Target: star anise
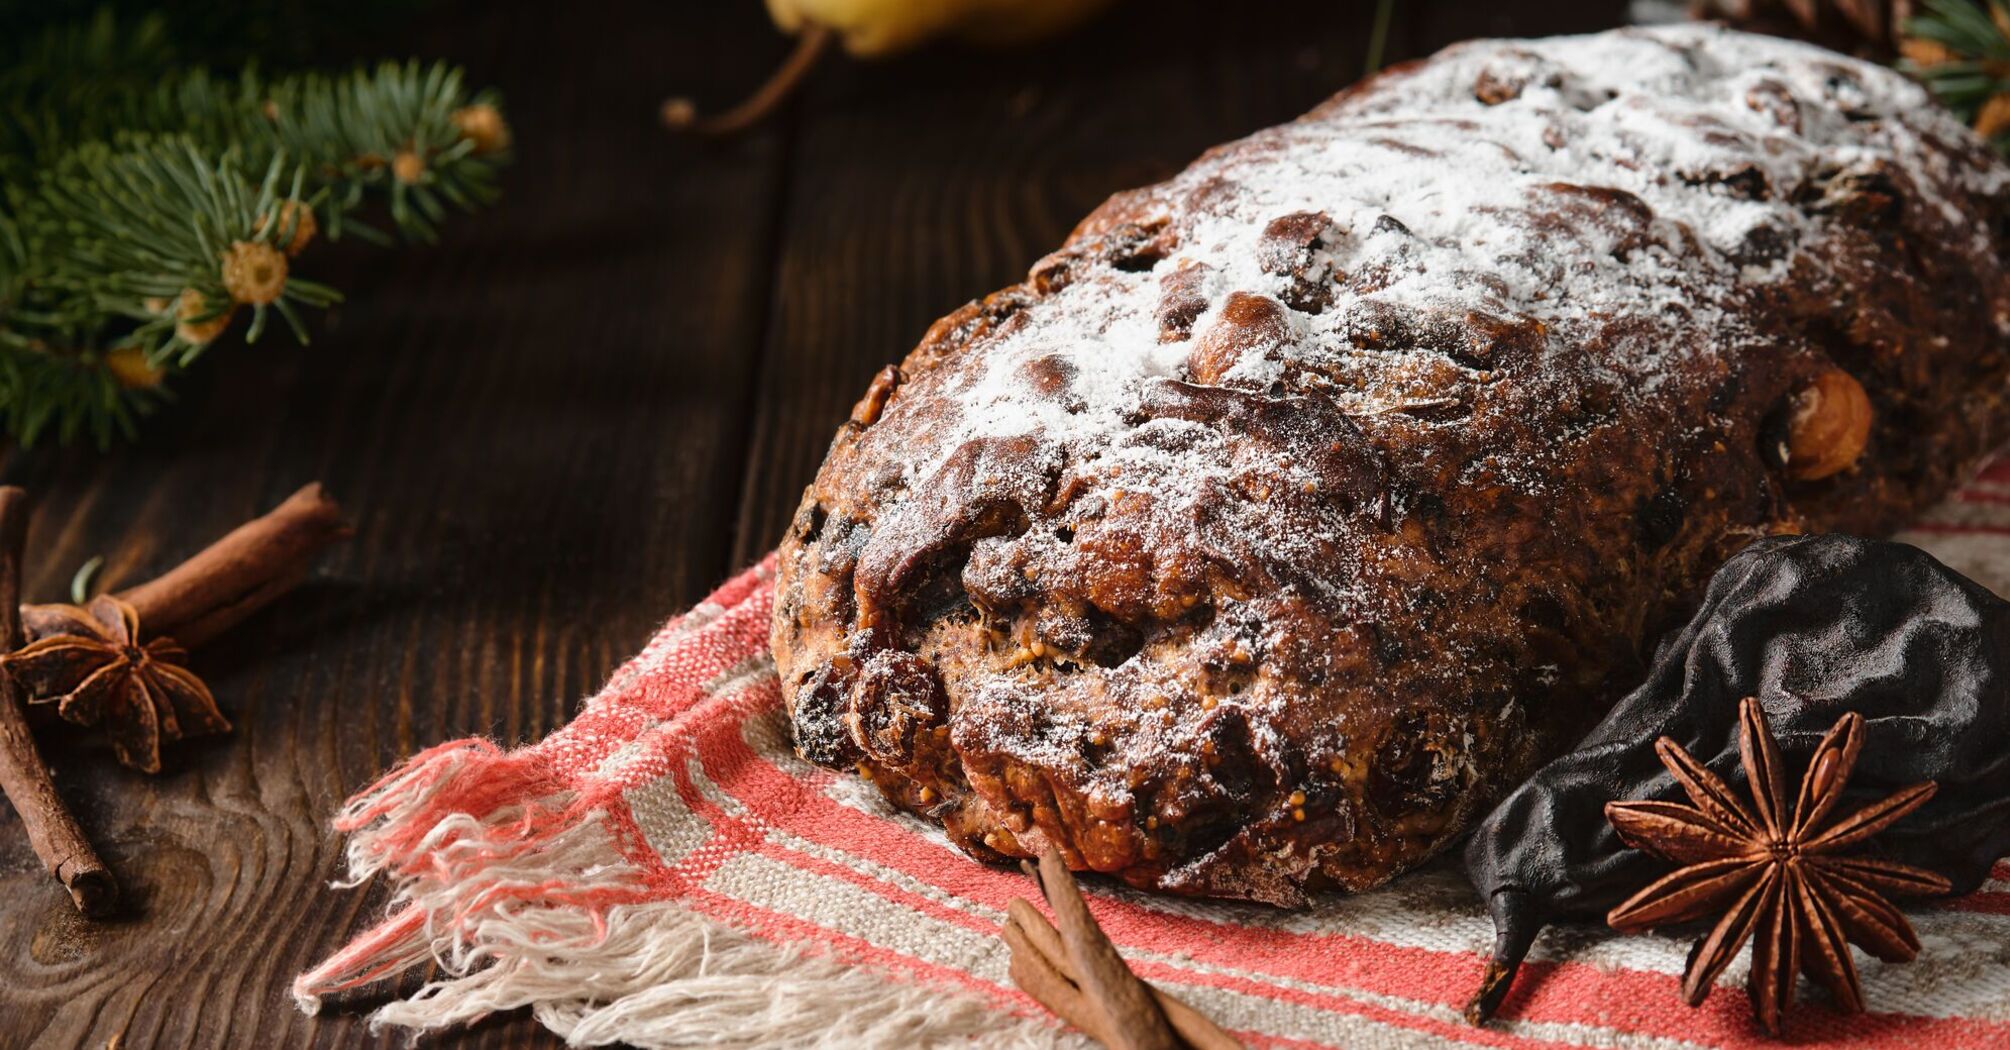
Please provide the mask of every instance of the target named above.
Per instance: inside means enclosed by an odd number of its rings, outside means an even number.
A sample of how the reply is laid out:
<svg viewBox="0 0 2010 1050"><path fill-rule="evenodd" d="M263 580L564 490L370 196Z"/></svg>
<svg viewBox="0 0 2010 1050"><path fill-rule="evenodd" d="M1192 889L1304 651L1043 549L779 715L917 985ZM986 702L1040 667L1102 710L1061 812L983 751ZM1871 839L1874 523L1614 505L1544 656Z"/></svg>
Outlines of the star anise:
<svg viewBox="0 0 2010 1050"><path fill-rule="evenodd" d="M95 598L87 606L53 605L29 606L22 611L29 644L1 657L34 704L55 704L62 719L85 726L104 724L118 758L124 765L150 773L160 772L160 743L230 730L208 687L184 666L187 653L170 638L158 637L142 643L137 614L132 605L108 595Z"/></svg>
<svg viewBox="0 0 2010 1050"><path fill-rule="evenodd" d="M1833 815L1862 745L1864 719L1852 711L1837 722L1814 751L1792 812L1786 806L1787 784L1778 747L1755 698L1741 704L1740 749L1753 800L1748 808L1723 781L1666 736L1656 742L1656 752L1694 805L1649 800L1608 803L1605 814L1625 843L1682 866L1612 910L1606 920L1615 929L1634 931L1722 916L1692 951L1682 990L1689 1005L1698 1005L1749 937L1754 942L1748 988L1755 1014L1768 1033L1779 1034L1781 1011L1791 1003L1798 971L1827 987L1843 1012L1861 1012L1863 1000L1850 942L1887 962L1910 961L1921 948L1904 915L1885 897L1946 894L1951 883L1931 872L1879 859L1844 854L1930 800L1937 785L1923 782L1839 816Z"/></svg>

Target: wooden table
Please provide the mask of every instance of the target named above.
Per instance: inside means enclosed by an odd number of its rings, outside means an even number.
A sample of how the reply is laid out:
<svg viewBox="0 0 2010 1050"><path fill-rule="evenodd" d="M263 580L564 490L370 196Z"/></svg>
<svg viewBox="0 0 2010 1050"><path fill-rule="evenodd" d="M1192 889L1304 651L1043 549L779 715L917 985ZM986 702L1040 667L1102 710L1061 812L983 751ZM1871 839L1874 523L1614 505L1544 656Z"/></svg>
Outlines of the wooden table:
<svg viewBox="0 0 2010 1050"><path fill-rule="evenodd" d="M6 453L0 477L40 497L29 545L29 597L59 599L78 564L103 553L106 585L142 580L317 477L350 508L359 536L326 560L323 577L199 655L236 734L180 747L157 779L122 771L100 745L59 731L44 739L62 790L127 887L130 915L102 926L82 922L30 852L10 810L0 819L0 1047L403 1046L403 1032L368 1033L356 1008L304 1018L286 994L291 979L372 921L383 894L329 889L343 856L325 821L347 795L411 750L472 733L520 743L550 732L664 618L770 548L858 391L941 313L1015 278L1109 192L1168 176L1204 147L1291 117L1362 73L1372 3L1139 0L1066 41L1030 53L939 50L883 64L831 62L781 120L737 142L707 144L670 138L656 125L656 104L679 90L718 105L750 87L787 48L753 0L438 5L378 50L448 57L504 91L520 149L500 207L452 224L444 245L386 252L353 242L316 252L303 267L349 293L303 349L279 334L252 348L228 338L130 448ZM1467 36L1593 29L1621 20L1618 0L1402 0L1388 45L1392 62ZM440 1048L558 1045L522 1011L432 1040Z"/></svg>

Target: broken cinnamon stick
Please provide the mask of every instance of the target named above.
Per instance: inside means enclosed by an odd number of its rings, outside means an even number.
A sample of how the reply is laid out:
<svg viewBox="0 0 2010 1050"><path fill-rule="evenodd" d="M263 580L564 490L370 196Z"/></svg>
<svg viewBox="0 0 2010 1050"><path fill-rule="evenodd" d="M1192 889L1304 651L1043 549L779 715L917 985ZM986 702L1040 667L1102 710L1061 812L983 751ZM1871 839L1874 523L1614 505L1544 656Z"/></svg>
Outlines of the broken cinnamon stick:
<svg viewBox="0 0 2010 1050"><path fill-rule="evenodd" d="M1016 898L1008 903L1007 942L1014 945L1014 965L1018 964L1019 947L1014 941L1015 935L1026 943L1057 976L1079 994L1066 963L1067 955L1059 933L1028 901ZM1192 1006L1149 982L1143 984L1158 1004L1176 1035L1195 1050L1243 1050L1243 1044ZM1086 1031L1090 1029L1050 1004L1049 1009ZM1029 989L1029 993L1047 1005L1046 999Z"/></svg>
<svg viewBox="0 0 2010 1050"><path fill-rule="evenodd" d="M1058 929L1022 898L1009 902L1004 936L1011 949L1010 974L1019 987L1056 1014L1106 1046L1114 1048L1192 1047L1198 1050L1241 1050L1241 1042L1185 1003L1136 977L1095 921L1060 855L1051 849L1042 855L1038 869L1026 865L1054 912Z"/></svg>
<svg viewBox="0 0 2010 1050"><path fill-rule="evenodd" d="M20 691L10 670L0 664L0 786L16 810L33 849L51 873L66 887L79 911L87 917L104 917L116 907L118 887L113 875L96 854L57 791L28 727ZM27 529L28 499L24 489L0 486L0 644L10 653L23 643L19 609L22 557Z"/></svg>
<svg viewBox="0 0 2010 1050"><path fill-rule="evenodd" d="M317 481L301 488L274 510L239 527L161 577L122 592L119 597L133 605L147 634L169 636L191 649L220 634L303 581L320 551L352 534L335 502Z"/></svg>
<svg viewBox="0 0 2010 1050"><path fill-rule="evenodd" d="M1047 849L1039 860L1039 882L1050 908L1054 911L1064 948L1078 987L1108 1016L1115 1041L1107 1044L1114 1050L1176 1050L1177 1042L1157 1005L1097 925L1058 851Z"/></svg>
<svg viewBox="0 0 2010 1050"><path fill-rule="evenodd" d="M1057 960L1065 958L1065 952L1049 953L1039 948L1030 931L1036 927L1021 922L1016 916L1007 920L1002 932L1010 950L1008 972L1014 983L1052 1013L1106 1047L1114 1044L1116 1035L1109 1029L1109 1018L1092 1003ZM1047 926L1043 917L1037 925ZM1013 905L1025 903L1015 898Z"/></svg>

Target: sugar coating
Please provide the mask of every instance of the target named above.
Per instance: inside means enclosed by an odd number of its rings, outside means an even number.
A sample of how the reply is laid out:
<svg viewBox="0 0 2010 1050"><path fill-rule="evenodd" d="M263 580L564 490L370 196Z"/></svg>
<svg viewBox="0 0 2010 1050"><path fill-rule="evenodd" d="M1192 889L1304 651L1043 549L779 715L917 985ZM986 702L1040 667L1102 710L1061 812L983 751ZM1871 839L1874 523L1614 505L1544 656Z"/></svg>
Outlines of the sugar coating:
<svg viewBox="0 0 2010 1050"><path fill-rule="evenodd" d="M1368 291L1343 286L1334 305L1316 315L1293 313L1294 338L1282 354L1245 360L1229 377L1242 385L1267 385L1292 361L1361 374L1372 381L1335 394L1350 413L1374 415L1417 400L1414 375L1443 356L1427 350L1362 352L1355 347L1356 303L1403 303L1458 317L1469 311L1538 319L1550 328L1542 366L1583 370L1638 397L1681 372L1679 355L1722 353L1753 335L1733 307L1749 287L1783 279L1790 256L1741 262L1755 229L1794 244L1813 223L1790 192L1837 168L1884 159L1914 174L1924 202L1967 231L1980 252L1993 252L1987 228L1970 220L1955 199L1993 196L2006 185L2003 168L1954 167L1937 143L1964 140L1968 133L1915 83L1892 70L1791 41L1689 24L1547 40L1470 42L1305 120L1258 133L1266 164L1253 172L1243 152L1216 151L1152 194L1168 202L1224 179L1217 206L1185 220L1174 265L1205 260L1208 306L1193 328L1205 329L1231 290L1278 294L1285 279L1260 270L1257 241L1269 218L1302 210L1327 213L1341 236L1320 261L1340 273L1385 272L1386 284ZM984 368L956 376L940 393L958 409L943 425L971 436L1043 435L1052 440L1099 442L1121 433L1144 380L1179 376L1188 347L1157 339L1158 273L1108 270L1062 289L988 347ZM1619 221L1546 230L1529 212L1555 206L1546 187L1559 183L1620 188L1653 210L1644 231ZM1640 313L1672 326L1630 338L1596 361L1577 352L1582 325ZM1026 362L1050 354L1073 365L1072 402L1045 396L1024 380ZM1473 94L1482 76L1519 86L1517 97L1489 106ZM1766 200L1742 197L1724 184L1753 172L1772 190ZM912 465L919 476L940 464L924 457Z"/></svg>

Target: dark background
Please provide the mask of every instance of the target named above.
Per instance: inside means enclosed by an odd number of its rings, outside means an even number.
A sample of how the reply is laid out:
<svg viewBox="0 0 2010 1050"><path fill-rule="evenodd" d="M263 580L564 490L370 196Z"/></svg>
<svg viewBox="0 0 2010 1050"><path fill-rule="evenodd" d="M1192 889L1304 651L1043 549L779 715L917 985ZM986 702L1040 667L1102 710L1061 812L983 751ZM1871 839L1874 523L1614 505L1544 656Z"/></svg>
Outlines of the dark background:
<svg viewBox="0 0 2010 1050"><path fill-rule="evenodd" d="M116 450L5 452L0 477L38 495L27 573L30 600L60 600L77 565L103 553L110 588L148 577L317 478L349 508L358 538L326 559L321 578L197 656L237 732L179 747L157 779L121 770L101 746L59 730L43 739L60 787L128 890L130 915L105 925L83 923L31 853L11 811L0 806L0 1047L404 1045L404 1032L367 1033L360 1002L305 1019L286 993L291 979L365 927L382 907L382 889L333 891L342 851L325 822L345 797L411 750L472 733L521 743L551 731L662 620L771 547L857 392L943 312L1012 280L1109 192L1169 176L1204 147L1291 117L1361 75L1374 5L1366 0L1135 0L1067 39L1035 50L993 54L949 47L878 64L831 60L782 118L746 138L716 146L668 137L655 122L659 101L684 91L717 108L753 86L787 49L756 0L442 4L360 46L359 56L441 56L467 65L472 83L501 87L519 147L499 207L452 223L441 246L384 251L351 242L310 252L301 269L349 293L303 349L279 335L248 348L227 337L136 445ZM1386 57L1398 61L1474 35L1527 35L1616 25L1621 0L1399 0ZM556 1046L521 1010L429 1041L437 1047Z"/></svg>

